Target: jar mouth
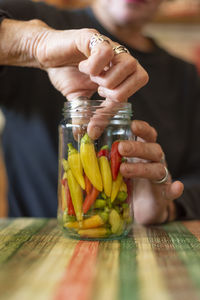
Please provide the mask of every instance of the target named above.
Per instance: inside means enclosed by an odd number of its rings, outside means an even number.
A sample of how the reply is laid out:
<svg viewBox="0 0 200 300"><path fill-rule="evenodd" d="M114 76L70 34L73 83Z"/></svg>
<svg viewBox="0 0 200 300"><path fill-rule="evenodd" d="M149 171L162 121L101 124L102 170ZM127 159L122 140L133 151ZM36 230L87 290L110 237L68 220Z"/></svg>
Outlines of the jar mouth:
<svg viewBox="0 0 200 300"><path fill-rule="evenodd" d="M132 107L131 103L125 102L119 102L111 100L98 100L78 99L74 99L76 100L69 101L64 103L63 113L65 117L73 117L73 118L77 117L79 118L88 116L87 117L95 115L108 116L111 118L130 118L132 114Z"/></svg>

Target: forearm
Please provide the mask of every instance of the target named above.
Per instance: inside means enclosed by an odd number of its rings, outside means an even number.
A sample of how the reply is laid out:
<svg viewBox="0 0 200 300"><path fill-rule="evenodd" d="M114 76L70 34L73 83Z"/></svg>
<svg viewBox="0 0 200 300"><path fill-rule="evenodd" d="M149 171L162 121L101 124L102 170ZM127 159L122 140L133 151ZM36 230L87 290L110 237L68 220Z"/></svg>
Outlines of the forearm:
<svg viewBox="0 0 200 300"><path fill-rule="evenodd" d="M28 66L35 67L40 67L39 61L38 63L36 54L37 44L45 37L47 30L48 26L40 20L22 21L11 20L9 19L4 19L0 26L0 65Z"/></svg>

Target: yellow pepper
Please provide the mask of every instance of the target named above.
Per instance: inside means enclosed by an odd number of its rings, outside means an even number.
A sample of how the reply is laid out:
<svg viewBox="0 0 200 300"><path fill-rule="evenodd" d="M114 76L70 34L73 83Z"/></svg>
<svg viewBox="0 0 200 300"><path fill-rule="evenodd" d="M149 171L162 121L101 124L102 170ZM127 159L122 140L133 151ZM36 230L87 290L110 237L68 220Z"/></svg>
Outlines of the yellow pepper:
<svg viewBox="0 0 200 300"><path fill-rule="evenodd" d="M94 238L98 238L105 237L111 234L110 230L108 228L100 227L98 228L86 229L82 229L78 231L78 234L82 237Z"/></svg>
<svg viewBox="0 0 200 300"><path fill-rule="evenodd" d="M124 181L123 179L119 190L120 191L128 193L127 192L127 186L125 182Z"/></svg>
<svg viewBox="0 0 200 300"><path fill-rule="evenodd" d="M91 217L86 219L82 221L82 225L81 228L84 229L95 228L100 227L105 224L104 223L103 217L102 219L101 216L97 215L96 215L92 216ZM80 224L79 223L75 221L76 222L67 222L64 226L64 227L78 229L80 228Z"/></svg>
<svg viewBox="0 0 200 300"><path fill-rule="evenodd" d="M62 178L61 191L61 201L62 211L64 211L67 207L67 200L65 188L65 183L64 185L66 178L67 180L66 173L65 171Z"/></svg>
<svg viewBox="0 0 200 300"><path fill-rule="evenodd" d="M69 143L68 146L68 160L69 166L72 171L73 174L77 181L84 190L85 190L85 181L83 175L83 170L82 166L79 152L75 149L71 143Z"/></svg>
<svg viewBox="0 0 200 300"><path fill-rule="evenodd" d="M99 158L99 162L100 168L103 184L104 191L107 197L109 197L111 196L112 184L112 177L110 165L107 157L106 156L102 156Z"/></svg>
<svg viewBox="0 0 200 300"><path fill-rule="evenodd" d="M115 209L112 209L109 215L109 222L111 226L111 229L112 233L117 234L121 234L122 232L123 227L124 223L119 214Z"/></svg>
<svg viewBox="0 0 200 300"><path fill-rule="evenodd" d="M92 140L88 135L87 133L86 133L81 140L80 153L82 165L85 173L88 178L92 184L98 191L102 191L103 187L101 175L95 150L93 141Z"/></svg>
<svg viewBox="0 0 200 300"><path fill-rule="evenodd" d="M63 166L67 174L67 176L68 184L72 200L73 206L75 211L76 217L79 222L83 220L82 205L83 201L83 197L82 190L79 184L76 180L73 174L71 168L70 170L69 163L65 160L63 160Z"/></svg>
<svg viewBox="0 0 200 300"><path fill-rule="evenodd" d="M120 172L118 172L117 179L114 181L113 182L112 186L111 199L111 203L114 201L119 191L123 178Z"/></svg>

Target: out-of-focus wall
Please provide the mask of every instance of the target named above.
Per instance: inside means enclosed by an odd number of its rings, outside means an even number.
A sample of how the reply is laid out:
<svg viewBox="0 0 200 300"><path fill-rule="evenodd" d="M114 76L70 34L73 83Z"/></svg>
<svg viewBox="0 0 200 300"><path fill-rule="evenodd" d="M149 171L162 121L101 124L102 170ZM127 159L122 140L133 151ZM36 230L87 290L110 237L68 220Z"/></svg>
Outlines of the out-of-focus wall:
<svg viewBox="0 0 200 300"><path fill-rule="evenodd" d="M174 54L188 61L195 63L200 73L200 0L177 0L169 1L165 0L162 5L159 14L155 18L154 22L146 27L146 32L157 39L160 44L173 54Z"/></svg>

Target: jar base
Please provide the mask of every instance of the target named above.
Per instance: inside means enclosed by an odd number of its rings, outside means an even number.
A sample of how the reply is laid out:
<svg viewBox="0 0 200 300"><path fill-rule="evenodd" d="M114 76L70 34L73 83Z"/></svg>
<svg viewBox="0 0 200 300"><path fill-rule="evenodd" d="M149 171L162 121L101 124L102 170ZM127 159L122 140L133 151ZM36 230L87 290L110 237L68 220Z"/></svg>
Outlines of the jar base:
<svg viewBox="0 0 200 300"><path fill-rule="evenodd" d="M125 230L124 231L122 234L118 235L114 235L114 234L110 236L106 237L83 237L79 236L75 233L70 230L67 229L62 226L62 230L64 234L67 238L75 239L75 240L92 241L106 241L121 240L127 237L130 232L132 227L131 226Z"/></svg>

